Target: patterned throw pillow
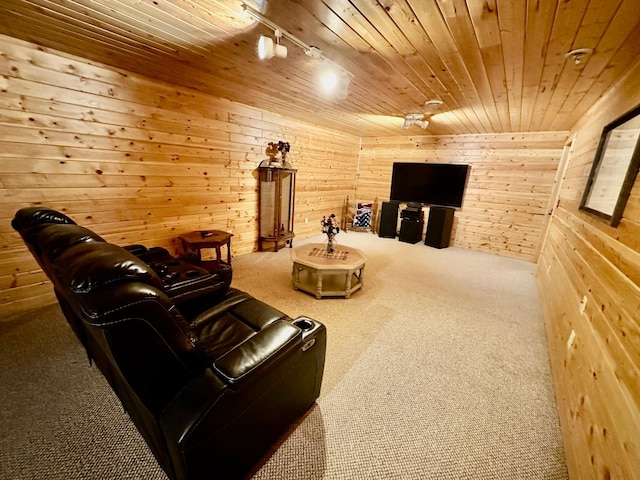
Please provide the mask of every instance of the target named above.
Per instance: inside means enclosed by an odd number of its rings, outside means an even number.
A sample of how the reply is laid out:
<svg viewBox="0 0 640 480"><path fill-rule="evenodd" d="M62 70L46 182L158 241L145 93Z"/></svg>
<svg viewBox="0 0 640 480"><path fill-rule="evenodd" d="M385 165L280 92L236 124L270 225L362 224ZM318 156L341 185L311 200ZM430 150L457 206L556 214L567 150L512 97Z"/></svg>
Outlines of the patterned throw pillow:
<svg viewBox="0 0 640 480"><path fill-rule="evenodd" d="M357 203L357 207L356 212L354 216L353 223L353 228L367 228L371 226L372 207L372 203Z"/></svg>

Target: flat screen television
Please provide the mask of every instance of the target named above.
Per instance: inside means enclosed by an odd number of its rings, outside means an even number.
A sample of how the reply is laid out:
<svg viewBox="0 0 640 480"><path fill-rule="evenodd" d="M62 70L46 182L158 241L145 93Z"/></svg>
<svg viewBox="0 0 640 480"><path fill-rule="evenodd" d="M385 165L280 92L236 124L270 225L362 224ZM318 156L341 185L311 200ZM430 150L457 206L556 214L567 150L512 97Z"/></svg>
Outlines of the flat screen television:
<svg viewBox="0 0 640 480"><path fill-rule="evenodd" d="M461 208L463 200L469 168L467 164L414 163L395 162L393 168L390 195L390 200L409 203L419 203L423 205Z"/></svg>

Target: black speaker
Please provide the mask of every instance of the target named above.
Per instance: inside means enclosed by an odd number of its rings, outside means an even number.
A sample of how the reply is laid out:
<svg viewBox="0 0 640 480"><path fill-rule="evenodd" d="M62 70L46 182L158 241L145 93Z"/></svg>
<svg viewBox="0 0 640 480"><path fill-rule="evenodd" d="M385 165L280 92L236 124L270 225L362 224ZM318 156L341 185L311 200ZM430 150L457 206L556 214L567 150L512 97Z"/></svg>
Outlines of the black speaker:
<svg viewBox="0 0 640 480"><path fill-rule="evenodd" d="M399 240L405 242L414 244L420 242L422 238L422 233L424 226L424 221L419 221L403 219L401 222L401 226L399 236Z"/></svg>
<svg viewBox="0 0 640 480"><path fill-rule="evenodd" d="M437 248L447 248L449 245L454 214L454 208L438 207L431 207L429 213L427 229L425 237L425 245L431 246Z"/></svg>
<svg viewBox="0 0 640 480"><path fill-rule="evenodd" d="M399 206L399 202L382 202L381 215L379 233L379 237L391 238L395 238L397 234L397 226Z"/></svg>

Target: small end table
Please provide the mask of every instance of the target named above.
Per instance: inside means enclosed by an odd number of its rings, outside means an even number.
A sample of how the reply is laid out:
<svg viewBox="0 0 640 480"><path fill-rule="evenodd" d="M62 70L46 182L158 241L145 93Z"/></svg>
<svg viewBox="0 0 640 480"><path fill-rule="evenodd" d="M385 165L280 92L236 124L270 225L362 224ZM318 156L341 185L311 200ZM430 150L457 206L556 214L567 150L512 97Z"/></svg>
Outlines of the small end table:
<svg viewBox="0 0 640 480"><path fill-rule="evenodd" d="M231 252L230 245L232 234L225 231L213 230L206 230L202 231L193 231L179 236L185 254L194 253L199 263L203 263L201 250L209 248L215 249L216 259L208 261L217 266L224 264L231 265ZM221 258L221 247L226 245L227 253L227 258L226 263Z"/></svg>

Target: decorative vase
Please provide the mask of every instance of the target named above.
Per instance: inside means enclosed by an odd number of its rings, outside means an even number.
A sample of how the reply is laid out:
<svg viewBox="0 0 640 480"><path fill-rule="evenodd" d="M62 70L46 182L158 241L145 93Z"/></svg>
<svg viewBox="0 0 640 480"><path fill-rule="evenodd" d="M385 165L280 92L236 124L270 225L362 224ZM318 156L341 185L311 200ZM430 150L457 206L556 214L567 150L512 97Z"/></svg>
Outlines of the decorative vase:
<svg viewBox="0 0 640 480"><path fill-rule="evenodd" d="M337 224L335 214L330 214L329 218L325 217L321 220L322 232L327 234L328 240L326 250L329 255L333 254L335 250L335 235L341 230Z"/></svg>
<svg viewBox="0 0 640 480"><path fill-rule="evenodd" d="M335 234L327 234L328 238L327 249L327 253L330 255L334 253L335 249L336 242L335 241Z"/></svg>

